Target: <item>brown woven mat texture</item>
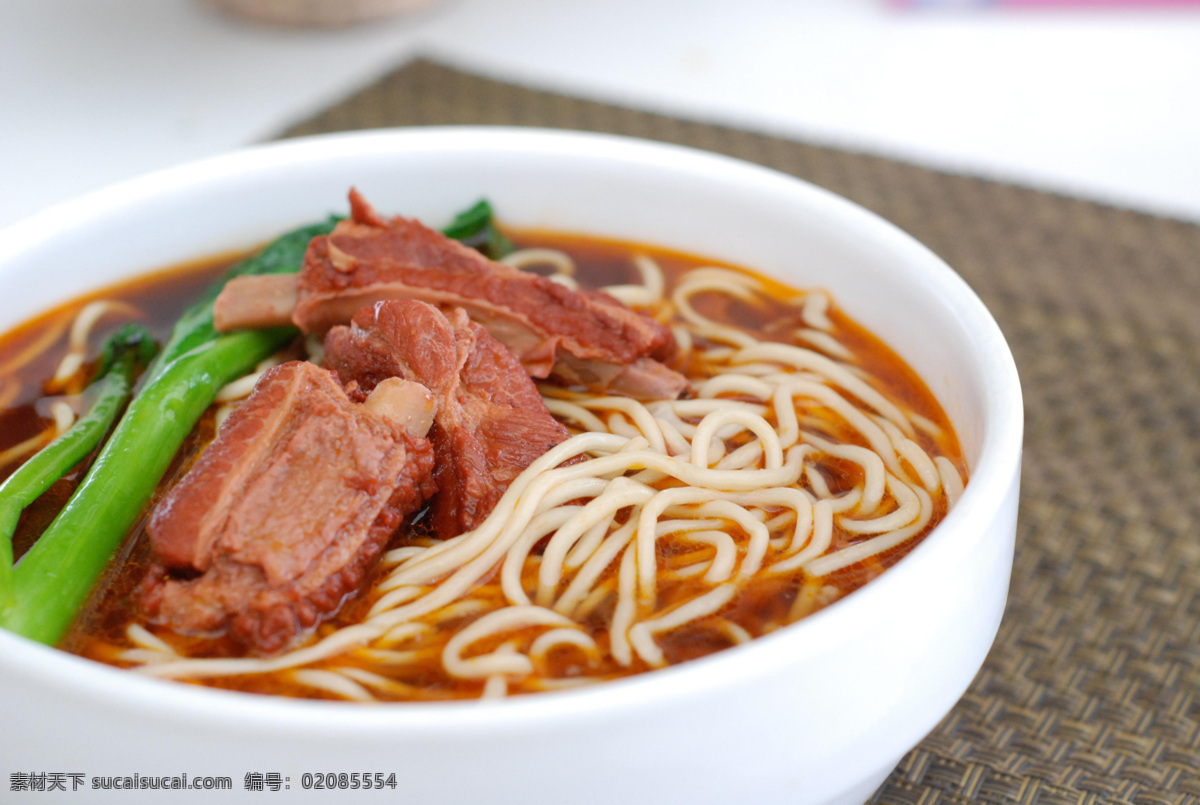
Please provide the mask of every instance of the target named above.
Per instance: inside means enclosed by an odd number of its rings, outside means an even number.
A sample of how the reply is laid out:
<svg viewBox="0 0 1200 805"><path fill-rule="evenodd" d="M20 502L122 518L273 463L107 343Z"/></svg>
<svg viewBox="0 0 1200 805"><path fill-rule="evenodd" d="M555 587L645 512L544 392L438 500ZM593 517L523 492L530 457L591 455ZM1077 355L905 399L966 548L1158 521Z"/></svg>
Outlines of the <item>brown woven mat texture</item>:
<svg viewBox="0 0 1200 805"><path fill-rule="evenodd" d="M408 64L339 104L286 131L285 136L388 126L471 124L535 126L608 132L688 145L760 163L828 188L886 217L937 252L967 280L995 315L1014 352L1024 388L1027 426L1017 549L1008 610L985 666L957 707L898 767L871 801L883 803L1200 803L1200 227L990 181L942 173L890 160L598 103L491 80L423 60Z"/></svg>

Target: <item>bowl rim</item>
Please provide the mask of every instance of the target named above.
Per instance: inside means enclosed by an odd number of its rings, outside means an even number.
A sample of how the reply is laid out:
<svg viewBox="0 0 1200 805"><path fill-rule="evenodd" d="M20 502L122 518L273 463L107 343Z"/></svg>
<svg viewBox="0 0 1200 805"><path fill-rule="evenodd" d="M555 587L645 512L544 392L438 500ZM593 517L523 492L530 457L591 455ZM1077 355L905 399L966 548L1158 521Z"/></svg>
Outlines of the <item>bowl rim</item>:
<svg viewBox="0 0 1200 805"><path fill-rule="evenodd" d="M731 157L677 145L607 134L546 129L479 126L436 126L318 135L245 148L123 181L51 207L0 230L0 274L10 259L86 222L143 204L163 193L187 192L248 171L264 171L342 156L418 151L540 152L633 164L644 162L685 172L698 171L788 192L857 227L866 227L906 264L933 281L966 316L988 363L983 389L984 425L979 457L961 499L938 526L896 566L855 593L777 633L681 665L576 689L494 700L411 702L400 706L289 699L210 689L150 678L87 660L0 630L0 666L117 707L150 705L160 717L218 721L240 728L266 730L318 729L328 736L418 730L427 734L538 724L586 716L603 719L630 707L652 707L669 691L671 699L699 697L730 679L769 669L840 642L841 626L899 587L934 553L967 551L972 537L967 520L991 520L1003 507L1006 494L1019 475L1024 409L1015 362L995 319L967 283L932 251L880 216L836 194L791 175Z"/></svg>

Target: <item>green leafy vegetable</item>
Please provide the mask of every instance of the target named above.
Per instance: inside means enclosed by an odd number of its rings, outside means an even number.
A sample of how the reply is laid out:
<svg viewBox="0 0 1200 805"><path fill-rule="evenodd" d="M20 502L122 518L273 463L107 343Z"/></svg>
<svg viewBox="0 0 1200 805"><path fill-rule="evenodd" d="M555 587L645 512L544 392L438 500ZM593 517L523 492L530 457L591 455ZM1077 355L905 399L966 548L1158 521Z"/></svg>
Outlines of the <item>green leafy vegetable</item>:
<svg viewBox="0 0 1200 805"><path fill-rule="evenodd" d="M291 273L298 273L311 238L330 233L341 217L332 215L324 221L291 231L278 238L252 257L236 265L218 282L208 289L204 295L181 315L147 379L148 385L175 359L199 345L220 337L213 327L213 304L227 281L240 276Z"/></svg>
<svg viewBox="0 0 1200 805"><path fill-rule="evenodd" d="M457 215L450 225L442 230L446 236L458 240L466 245L477 249L490 259L498 260L515 250L513 244L495 225L493 209L487 200L482 199L473 206Z"/></svg>
<svg viewBox="0 0 1200 805"><path fill-rule="evenodd" d="M111 336L102 347L98 369L91 385L95 398L89 410L65 432L27 461L0 486L0 606L11 606L15 601L12 573L12 538L22 511L87 456L101 441L129 399L137 375L152 359L156 350L151 334L139 325L126 325Z"/></svg>
<svg viewBox="0 0 1200 805"><path fill-rule="evenodd" d="M310 239L332 231L338 219L334 218L290 232L237 266L181 316L139 391L83 481L62 511L11 573L10 595L0 599L0 626L44 643L54 644L61 638L115 551L142 512L179 448L222 386L245 373L296 336L294 327L219 335L213 327L213 303L226 281L238 275L298 272Z"/></svg>
<svg viewBox="0 0 1200 805"><path fill-rule="evenodd" d="M143 510L181 445L222 386L252 369L258 362L286 344L295 335L291 327L271 330L238 332L204 344L169 363L154 382L144 388L135 398L78 489L61 512L12 572L17 605L4 608L0 623L11 631L52 646L62 637L111 558Z"/></svg>

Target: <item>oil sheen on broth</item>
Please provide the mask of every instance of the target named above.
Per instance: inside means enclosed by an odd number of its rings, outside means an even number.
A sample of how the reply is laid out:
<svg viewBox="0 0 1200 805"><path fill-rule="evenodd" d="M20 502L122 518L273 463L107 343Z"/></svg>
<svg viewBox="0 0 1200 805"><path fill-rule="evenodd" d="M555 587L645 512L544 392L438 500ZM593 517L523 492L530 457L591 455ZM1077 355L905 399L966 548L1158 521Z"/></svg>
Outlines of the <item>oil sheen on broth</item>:
<svg viewBox="0 0 1200 805"><path fill-rule="evenodd" d="M605 563L586 597L574 605L575 620L590 640L562 640L535 654L532 673L454 674L441 661L451 640L474 622L506 606L500 564L482 576L465 598L413 621L413 628L388 643L342 652L278 672L179 674L184 681L244 691L321 698L357 698L356 689L380 700L452 699L550 690L628 675L710 654L771 631L822 608L870 581L909 552L942 517L968 474L957 440L942 410L919 378L886 346L824 298L806 306L802 292L746 270L722 266L715 274L703 258L648 246L545 232L521 232L513 239L519 248L551 249L571 256L574 280L584 288L633 287L647 279L635 259L653 261L665 281L663 323L689 325L671 295L697 269L708 270L718 284L730 282L722 271L745 278L745 288L728 293L697 291L685 299L694 315L744 333L749 341L797 345L849 368L849 373L883 394L918 425L901 434L894 424L883 425L895 444L910 442L941 472L936 483L902 457L904 471L931 486L926 522L896 544L816 576L803 565L781 572L757 572L710 613L676 626L648 631L661 656L633 647L622 663L610 644L614 617L619 609L620 556ZM120 666L147 666L129 659L146 654L145 635L139 644L137 593L150 560L143 522L136 527L61 646L70 652ZM0 367L71 318L91 298L117 299L136 307L157 339L165 338L180 311L232 261L224 258L192 264L114 287L49 312L0 339ZM734 547L738 564L747 561L749 526L714 512L719 525L682 531L685 538L657 540L654 549L659 572L655 590L657 613L669 613L712 592L718 555ZM44 431L48 417L45 391L62 351L57 346L3 381L11 392L0 415L0 452ZM863 492L864 468L853 455L820 451L798 484L812 499L840 500ZM14 543L18 558L53 517L83 475L81 466L23 514ZM459 660L526 652L553 623L522 624L471 641ZM242 650L223 635L180 636L145 623L181 658L231 658ZM367 617L385 593L373 588L393 569L384 562L365 593L348 601L309 638L315 642ZM800 517L775 500L756 509L773 530L761 567L769 568L797 552L785 537ZM713 359L736 348L701 334L688 337L693 346L681 369L696 389L714 375ZM215 408L200 423L159 492L178 479L216 432ZM873 534L825 512L832 526L824 556L864 543ZM842 437L822 424L821 404L797 400L801 427L817 444ZM389 543L389 550L426 549L436 543L419 514ZM769 425L780 428L779 418L747 381L716 396L759 408ZM545 536L529 547L518 579L525 592L537 591ZM619 433L637 431L636 417L601 405L587 410ZM727 426L722 449L726 457L757 442L754 432ZM609 534L628 524L637 511L625 506L610 516ZM904 506L890 486L874 518ZM119 323L116 316L103 318L91 339L93 345ZM702 417L683 414L673 429L692 432ZM753 375L770 376L763 359L744 362ZM527 268L547 275L557 269L536 258ZM651 480L657 490L681 486L669 476ZM573 434L583 429L577 418L559 416ZM724 531L734 538L726 541L711 531ZM542 386L550 399L564 395ZM1 481L16 464L0 468Z"/></svg>

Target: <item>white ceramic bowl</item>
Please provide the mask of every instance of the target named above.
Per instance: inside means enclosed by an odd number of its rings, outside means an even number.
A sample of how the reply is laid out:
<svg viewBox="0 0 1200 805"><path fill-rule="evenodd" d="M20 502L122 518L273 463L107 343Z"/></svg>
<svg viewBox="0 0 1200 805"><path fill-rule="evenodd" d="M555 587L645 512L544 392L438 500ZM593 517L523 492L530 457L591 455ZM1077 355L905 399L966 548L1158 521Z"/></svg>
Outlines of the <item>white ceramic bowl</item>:
<svg viewBox="0 0 1200 805"><path fill-rule="evenodd" d="M838 197L776 172L696 151L606 136L507 129L417 129L308 139L248 150L134 180L40 214L0 234L0 331L67 297L161 266L262 241L285 229L344 207L347 188L356 184L378 208L439 222L481 195L489 196L507 223L625 238L677 248L755 268L798 286L826 286L852 315L891 345L923 377L953 420L972 470L959 504L924 542L883 577L813 617L750 644L677 667L587 689L504 701L373 706L286 700L220 692L141 678L0 632L0 756L4 772L81 772L87 789L93 776L229 776L236 794L257 801L272 794L244 790L246 773L281 773L290 798L330 801L337 792L303 790L304 773L395 771L398 790L354 791L346 801L615 803L620 802L861 802L954 705L982 664L999 624L1011 571L1022 433L1022 403L1014 363L996 323L970 289L938 258L898 229ZM89 800L133 801L125 791L91 791Z"/></svg>

